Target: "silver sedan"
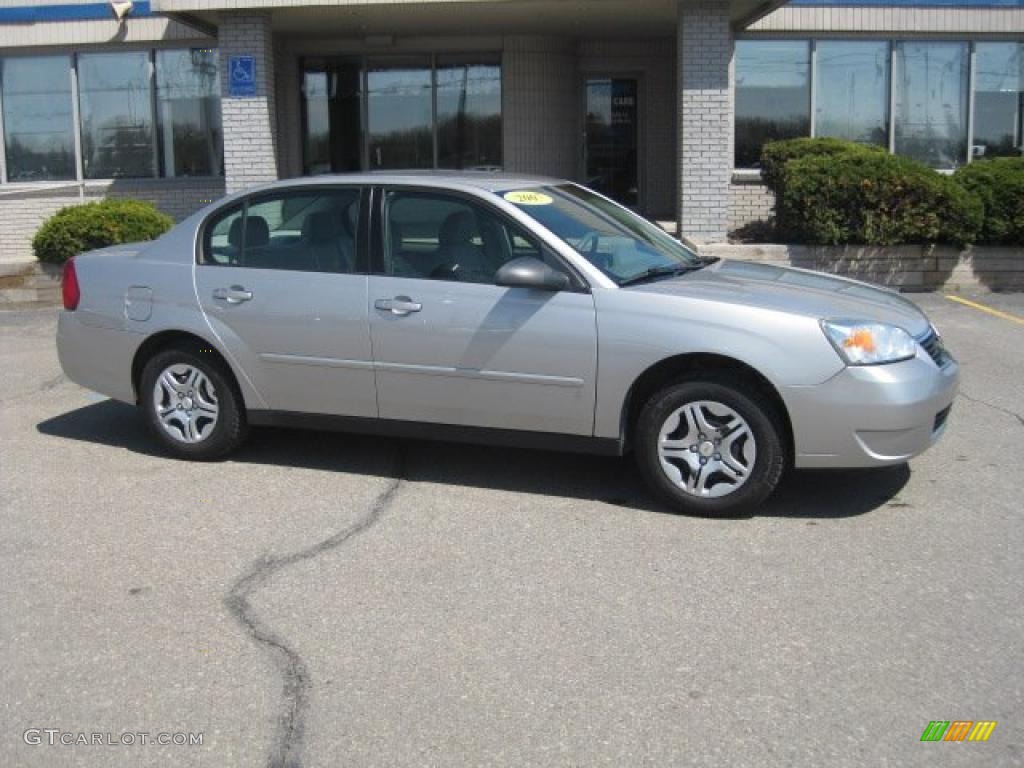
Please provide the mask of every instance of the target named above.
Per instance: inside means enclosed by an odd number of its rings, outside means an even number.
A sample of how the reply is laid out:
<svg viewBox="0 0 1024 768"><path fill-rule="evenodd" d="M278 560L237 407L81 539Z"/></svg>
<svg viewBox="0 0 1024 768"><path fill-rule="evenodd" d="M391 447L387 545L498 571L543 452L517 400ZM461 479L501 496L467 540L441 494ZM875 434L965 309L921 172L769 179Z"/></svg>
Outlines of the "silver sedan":
<svg viewBox="0 0 1024 768"><path fill-rule="evenodd" d="M581 186L553 179L481 173L328 176L287 181L227 197L185 220L157 241L89 252L67 262L57 342L61 363L70 379L110 397L139 405L157 441L173 456L195 459L220 458L240 444L250 426L274 424L634 456L652 491L681 511L710 515L749 511L771 494L786 467L873 467L905 462L941 437L958 385L958 366L923 313L899 294L857 282L794 269L701 257L636 214Z"/></svg>

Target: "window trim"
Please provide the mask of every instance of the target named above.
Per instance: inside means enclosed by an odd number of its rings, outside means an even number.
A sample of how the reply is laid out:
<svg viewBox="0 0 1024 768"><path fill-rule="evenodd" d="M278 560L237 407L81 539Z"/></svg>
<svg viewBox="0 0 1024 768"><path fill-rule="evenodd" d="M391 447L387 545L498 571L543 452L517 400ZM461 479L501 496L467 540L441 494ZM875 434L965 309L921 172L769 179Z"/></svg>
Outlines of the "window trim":
<svg viewBox="0 0 1024 768"><path fill-rule="evenodd" d="M177 41L148 41L137 43L123 43L116 46L100 45L87 47L57 46L54 51L36 50L22 52L14 48L0 54L0 59L26 59L59 56L67 59L72 111L72 128L75 176L67 179L52 179L32 181L11 181L8 177L6 160L1 164L0 186L15 186L19 189L37 190L94 184L107 184L125 180L135 183L183 182L211 183L222 182L226 176L226 168L219 174L187 176L169 176L164 174L160 154L162 127L158 99L156 61L160 51L187 51L198 50L219 52L216 40L203 45L183 45ZM84 158L80 101L79 56L86 54L120 54L125 53L146 53L150 66L150 112L154 133L154 174L148 176L86 177L84 171ZM0 150L6 158L6 141L2 119L2 95L0 95ZM221 164L224 165L224 136L221 132ZM222 102L224 97L221 92L217 99ZM218 53L218 80L220 62Z"/></svg>
<svg viewBox="0 0 1024 768"><path fill-rule="evenodd" d="M0 187L10 184L27 188L66 187L70 185L79 185L82 181L79 142L77 127L79 123L79 112L77 92L76 54L72 52L52 52L39 51L26 54L0 55L0 152L3 156L0 165ZM68 94L72 101L71 124L74 176L66 179L49 179L33 181L22 181L8 182L9 166L7 154L6 131L3 114L4 109L3 92L3 59L25 59L58 58L64 58L68 67L69 87Z"/></svg>
<svg viewBox="0 0 1024 768"><path fill-rule="evenodd" d="M501 145L500 164L502 168L507 167L507 138L506 109L507 89L504 50L480 49L474 47L466 50L442 51L417 49L388 52L363 52L350 55L330 53L298 56L297 86L300 105L299 165L303 175L314 176L309 172L308 153L308 102L304 86L304 78L307 71L324 71L320 69L307 69L309 61L322 62L339 61L358 62L360 89L360 119L359 156L361 167L352 172L383 172L399 170L374 168L371 163L369 133L369 71L374 61L385 62L390 59L419 58L427 61L431 75L431 120L432 170L462 170L439 165L440 153L440 125L438 108L438 72L450 65L443 62L450 57L479 58L481 63L496 67L499 72L497 80L500 88L499 113L502 118L500 136ZM346 172L332 170L322 174Z"/></svg>
<svg viewBox="0 0 1024 768"><path fill-rule="evenodd" d="M923 36L863 33L810 35L784 32L771 34L753 33L737 35L733 43L748 41L805 41L809 43L808 74L811 92L809 108L809 138L817 138L817 122L815 112L815 85L818 79L816 48L818 43L836 41L859 41L885 43L888 47L888 62L886 102L888 140L884 147L889 154L898 154L896 150L897 48L900 43L955 43L967 46L966 120L966 157L957 168L975 161L973 146L974 141L977 61L977 48L979 44L999 43L1024 45L1020 40L982 34L967 34L957 37L947 33ZM752 176L761 174L759 168L736 165L734 150L731 170L734 178L748 174ZM735 103L736 91L734 85L732 94L733 102L732 130L735 144L736 119L735 114ZM956 168L934 168L939 172L952 173Z"/></svg>
<svg viewBox="0 0 1024 768"><path fill-rule="evenodd" d="M591 286L584 276L541 236L510 216L482 195L451 188L396 183L375 185L372 234L371 276L398 279L425 280L431 282L447 282L459 285L477 285L495 288L500 287L492 283L474 283L411 277L404 277L388 274L385 268L384 253L385 201L387 192L394 191L436 195L440 197L449 197L465 203L482 207L506 226L525 231L539 246L541 250L557 262L570 279L570 287L562 292L592 294Z"/></svg>
<svg viewBox="0 0 1024 768"><path fill-rule="evenodd" d="M200 223L197 230L194 265L221 269L228 268L249 269L271 272L283 272L325 275L354 276L365 276L370 275L366 240L367 214L370 203L370 186L363 184L326 183L283 186L279 188L263 189L234 198L209 213ZM245 251L245 222L250 205L281 195L323 195L332 192L357 190L360 209L357 219L354 240L356 248L356 269L350 272L294 270L217 263L206 258L206 236L212 222L237 208L242 209L242 240L240 250Z"/></svg>

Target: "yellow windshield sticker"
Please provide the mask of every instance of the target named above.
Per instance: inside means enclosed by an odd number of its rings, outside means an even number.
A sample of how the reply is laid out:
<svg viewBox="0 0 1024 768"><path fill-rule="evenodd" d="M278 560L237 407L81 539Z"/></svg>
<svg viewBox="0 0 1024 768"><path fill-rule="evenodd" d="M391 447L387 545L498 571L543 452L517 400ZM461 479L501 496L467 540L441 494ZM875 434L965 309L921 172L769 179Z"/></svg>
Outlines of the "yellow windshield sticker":
<svg viewBox="0 0 1024 768"><path fill-rule="evenodd" d="M504 194L504 199L509 202L516 205L533 206L544 206L553 204L553 199L549 196L540 192L530 191L513 191Z"/></svg>

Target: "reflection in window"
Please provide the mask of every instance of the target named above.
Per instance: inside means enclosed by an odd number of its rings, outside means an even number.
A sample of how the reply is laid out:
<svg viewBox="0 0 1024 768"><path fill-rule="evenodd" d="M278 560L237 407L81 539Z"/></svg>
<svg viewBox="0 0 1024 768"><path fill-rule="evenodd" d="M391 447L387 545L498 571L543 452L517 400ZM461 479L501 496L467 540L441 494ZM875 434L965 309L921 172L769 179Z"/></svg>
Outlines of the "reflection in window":
<svg viewBox="0 0 1024 768"><path fill-rule="evenodd" d="M305 145L304 170L306 175L329 173L333 170L330 160L330 141L329 80L331 76L328 72L314 71L306 71L303 75L302 91L304 95L306 140Z"/></svg>
<svg viewBox="0 0 1024 768"><path fill-rule="evenodd" d="M304 168L307 175L335 172L356 171L362 169L362 147L360 141L362 126L362 72L358 62L331 60L307 60L304 67L303 85L305 120Z"/></svg>
<svg viewBox="0 0 1024 768"><path fill-rule="evenodd" d="M222 174L222 137L219 98L219 83L216 52L208 49L161 51L156 53L157 92L160 122L162 163L165 176L208 176Z"/></svg>
<svg viewBox="0 0 1024 768"><path fill-rule="evenodd" d="M475 58L452 58L440 58L436 72L438 140L438 167L490 170L499 169L502 163L501 82L500 64Z"/></svg>
<svg viewBox="0 0 1024 768"><path fill-rule="evenodd" d="M952 168L966 162L968 78L968 47L966 43L902 41L896 44L894 81L895 93L895 149L897 153L908 156L937 168Z"/></svg>
<svg viewBox="0 0 1024 768"><path fill-rule="evenodd" d="M816 103L815 134L884 146L888 146L888 108L889 44L883 41L847 41L820 41L816 48L816 71L815 75Z"/></svg>
<svg viewBox="0 0 1024 768"><path fill-rule="evenodd" d="M367 74L367 91L369 163L371 169L430 168L434 166L433 137L432 75L430 63L412 60L371 64Z"/></svg>
<svg viewBox="0 0 1024 768"><path fill-rule="evenodd" d="M73 124L69 60L67 56L4 58L1 65L4 134L8 181L58 180L75 178Z"/></svg>
<svg viewBox="0 0 1024 768"><path fill-rule="evenodd" d="M1022 123L1024 119L1024 43L977 43L976 51L974 134L974 157L1004 156L1016 156L1022 153Z"/></svg>
<svg viewBox="0 0 1024 768"><path fill-rule="evenodd" d="M154 138L149 61L147 52L110 54L81 54L78 61L83 162L84 176L88 178L140 177L155 175L153 142Z"/></svg>
<svg viewBox="0 0 1024 768"><path fill-rule="evenodd" d="M809 135L810 120L809 45L807 41L773 41L744 40L736 42L735 49L735 163L737 167L757 167L762 146L768 140L783 139Z"/></svg>

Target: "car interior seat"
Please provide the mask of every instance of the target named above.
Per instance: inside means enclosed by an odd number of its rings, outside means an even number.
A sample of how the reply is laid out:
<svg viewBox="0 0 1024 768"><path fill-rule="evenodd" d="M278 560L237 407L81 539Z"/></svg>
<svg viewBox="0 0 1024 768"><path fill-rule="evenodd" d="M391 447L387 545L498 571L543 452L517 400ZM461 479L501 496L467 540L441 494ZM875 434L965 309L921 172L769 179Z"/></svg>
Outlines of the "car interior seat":
<svg viewBox="0 0 1024 768"><path fill-rule="evenodd" d="M310 213L304 218L301 234L301 247L308 253L309 268L329 272L353 273L354 269L354 240L346 230L344 213L336 210L327 210Z"/></svg>
<svg viewBox="0 0 1024 768"><path fill-rule="evenodd" d="M475 215L470 211L458 211L449 215L444 221L439 232L439 265L432 273L432 277L454 277L462 281L474 282L489 281L495 270L488 271L482 247L476 245L473 241L480 236Z"/></svg>
<svg viewBox="0 0 1024 768"><path fill-rule="evenodd" d="M246 252L243 266L251 266L248 262L253 249L265 248L270 242L269 227L265 218L258 216L237 217L232 223L229 230L228 241L233 248L236 255L233 262L237 263L243 247L243 239Z"/></svg>

